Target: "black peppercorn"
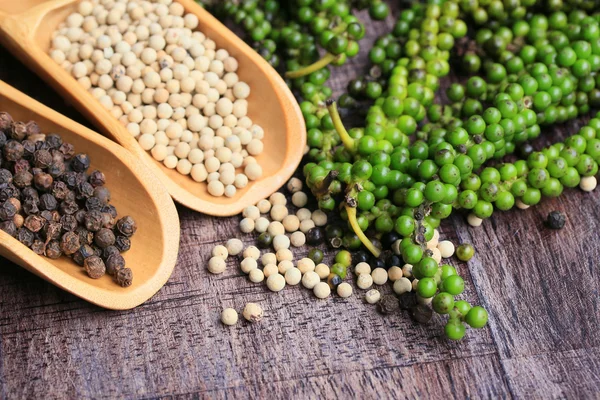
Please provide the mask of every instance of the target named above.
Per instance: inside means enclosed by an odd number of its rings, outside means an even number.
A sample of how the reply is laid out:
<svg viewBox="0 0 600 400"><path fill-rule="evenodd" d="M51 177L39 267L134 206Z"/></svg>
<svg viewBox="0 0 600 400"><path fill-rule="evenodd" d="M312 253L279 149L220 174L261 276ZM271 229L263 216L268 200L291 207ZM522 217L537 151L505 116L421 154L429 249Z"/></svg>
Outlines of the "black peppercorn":
<svg viewBox="0 0 600 400"><path fill-rule="evenodd" d="M111 255L120 253L120 250L115 246L117 245L110 245L112 246L107 246L107 247L103 249L103 253L101 257L106 261Z"/></svg>
<svg viewBox="0 0 600 400"><path fill-rule="evenodd" d="M15 225L13 221L3 221L1 222L0 223L0 229L5 232L9 235L13 237L15 237L17 233L17 228Z"/></svg>
<svg viewBox="0 0 600 400"><path fill-rule="evenodd" d="M62 236L61 241L61 248L63 252L67 255L71 255L77 251L81 246L78 234L74 232L67 232Z"/></svg>
<svg viewBox="0 0 600 400"><path fill-rule="evenodd" d="M71 167L73 171L78 172L84 172L89 168L90 164L90 160L87 154L77 154L71 161Z"/></svg>
<svg viewBox="0 0 600 400"><path fill-rule="evenodd" d="M118 220L116 225L117 229L121 234L125 236L130 237L136 232L137 228L137 226L134 220L130 216L126 216Z"/></svg>
<svg viewBox="0 0 600 400"><path fill-rule="evenodd" d="M392 231L392 232L387 233L382 236L381 241L384 250L385 249L391 249L393 243L397 241L401 237L397 233Z"/></svg>
<svg viewBox="0 0 600 400"><path fill-rule="evenodd" d="M91 245L93 241L93 233L88 231L85 227L79 226L74 232L78 234L80 241L80 243L85 244Z"/></svg>
<svg viewBox="0 0 600 400"><path fill-rule="evenodd" d="M18 121L14 122L13 123L10 132L10 137L13 139L20 141L24 139L27 133L27 128L25 123Z"/></svg>
<svg viewBox="0 0 600 400"><path fill-rule="evenodd" d="M77 185L77 173L73 171L66 171L60 178L60 180L66 184L69 189L74 190Z"/></svg>
<svg viewBox="0 0 600 400"><path fill-rule="evenodd" d="M61 216L60 221L63 231L67 232L69 231L73 231L77 228L78 224L77 220L76 219L73 215L67 215L69 214Z"/></svg>
<svg viewBox="0 0 600 400"><path fill-rule="evenodd" d="M73 255L73 259L78 265L83 266L84 262L84 260L91 256L95 255L94 251L92 247L86 244L83 244Z"/></svg>
<svg viewBox="0 0 600 400"><path fill-rule="evenodd" d="M44 242L40 240L36 239L33 244L32 243L31 249L35 254L40 255L44 255L45 253L46 246Z"/></svg>
<svg viewBox="0 0 600 400"><path fill-rule="evenodd" d="M116 279L115 279L118 284L123 287L129 287L132 283L133 276L132 272L130 268L124 268L120 270L119 269L116 275Z"/></svg>
<svg viewBox="0 0 600 400"><path fill-rule="evenodd" d="M22 145L18 142L14 140L9 140L4 147L4 156L7 161L16 161L22 158L24 153L24 149Z"/></svg>
<svg viewBox="0 0 600 400"><path fill-rule="evenodd" d="M322 243L323 243L325 236L323 229L319 227L313 227L307 232L306 237L306 241L309 245L316 246Z"/></svg>
<svg viewBox="0 0 600 400"><path fill-rule="evenodd" d="M110 214L112 218L116 218L118 214L116 208L112 205L109 204L102 207L101 212Z"/></svg>
<svg viewBox="0 0 600 400"><path fill-rule="evenodd" d="M362 262L366 262L369 260L369 256L365 251L361 250L359 250L352 255L352 263L355 265Z"/></svg>
<svg viewBox="0 0 600 400"><path fill-rule="evenodd" d="M384 314L388 314L396 312L400 310L400 305L398 299L393 295L384 295L377 304L377 308L380 313Z"/></svg>
<svg viewBox="0 0 600 400"><path fill-rule="evenodd" d="M341 227L337 225L327 225L325 229L326 239L330 240L334 238L341 238L343 235L343 231Z"/></svg>
<svg viewBox="0 0 600 400"><path fill-rule="evenodd" d="M24 159L21 159L14 162L13 169L13 174L16 174L25 171L31 172L33 174L31 166L28 160Z"/></svg>
<svg viewBox="0 0 600 400"><path fill-rule="evenodd" d="M94 256L89 257L84 260L84 267L89 276L94 279L97 279L101 277L105 274L106 270L105 264L99 256L94 255Z"/></svg>
<svg viewBox="0 0 600 400"><path fill-rule="evenodd" d="M115 242L115 236L112 230L105 228L103 228L94 234L94 243L99 247L103 249L114 244Z"/></svg>
<svg viewBox="0 0 600 400"><path fill-rule="evenodd" d="M17 232L16 236L19 241L23 244L28 247L31 247L35 239L35 235L25 227L21 227Z"/></svg>
<svg viewBox="0 0 600 400"><path fill-rule="evenodd" d="M70 191L65 183L61 181L54 181L53 183L50 191L54 197L58 200L63 201L66 197L68 192L70 192Z"/></svg>
<svg viewBox="0 0 600 400"><path fill-rule="evenodd" d="M49 167L52 163L52 156L50 152L50 151L42 149L43 150L38 150L34 153L33 162L34 167L42 169L45 169Z"/></svg>
<svg viewBox="0 0 600 400"><path fill-rule="evenodd" d="M72 144L68 143L64 143L60 146L59 150L64 156L66 161L72 158L74 154L74 147Z"/></svg>
<svg viewBox="0 0 600 400"><path fill-rule="evenodd" d="M51 149L59 149L63 142L62 138L57 134L47 134L45 140Z"/></svg>
<svg viewBox="0 0 600 400"><path fill-rule="evenodd" d="M74 201L68 201L66 200L61 202L59 206L59 210L61 214L67 214L71 215L75 214L78 210L79 208L76 202Z"/></svg>
<svg viewBox="0 0 600 400"><path fill-rule="evenodd" d="M39 195L37 191L32 187L26 187L21 190L22 199L24 200L31 199L35 199L39 200Z"/></svg>
<svg viewBox="0 0 600 400"><path fill-rule="evenodd" d="M41 133L41 130L38 124L34 121L30 121L25 124L26 130L26 135L29 136L33 135L37 135Z"/></svg>
<svg viewBox="0 0 600 400"><path fill-rule="evenodd" d="M14 121L12 117L9 113L5 112L0 112L0 131L6 132L10 130ZM5 144L0 142L0 147Z"/></svg>
<svg viewBox="0 0 600 400"><path fill-rule="evenodd" d="M50 258L52 259L56 259L60 257L63 253L61 246L61 244L56 240L52 240L47 244L46 249L45 255Z"/></svg>
<svg viewBox="0 0 600 400"><path fill-rule="evenodd" d="M399 305L401 309L405 310L409 310L417 305L417 301L416 294L413 292L406 292L399 296Z"/></svg>
<svg viewBox="0 0 600 400"><path fill-rule="evenodd" d="M372 270L374 270L376 268L381 268L385 269L385 263L383 259L372 256L369 261L369 265L370 265Z"/></svg>
<svg viewBox="0 0 600 400"><path fill-rule="evenodd" d="M403 263L399 256L398 256L391 252L390 252L385 255L384 259L385 261L385 265L386 269L388 269L394 266L398 266L399 267L403 265Z"/></svg>
<svg viewBox="0 0 600 400"><path fill-rule="evenodd" d="M88 182L95 188L104 185L106 181L105 178L105 174L100 171L96 170L95 170L89 175L88 180Z"/></svg>
<svg viewBox="0 0 600 400"><path fill-rule="evenodd" d="M87 182L80 182L82 183L78 183L76 190L76 198L79 200L86 199L93 196L94 194L94 189L92 185Z"/></svg>
<svg viewBox="0 0 600 400"><path fill-rule="evenodd" d="M58 205L58 203L56 199L52 194L48 193L45 193L40 196L40 208L43 210L47 210L52 211L57 209Z"/></svg>
<svg viewBox="0 0 600 400"><path fill-rule="evenodd" d="M99 231L102 227L103 221L102 217L102 213L98 211L91 211L85 214L84 220L85 228L91 232L95 232Z"/></svg>
<svg viewBox="0 0 600 400"><path fill-rule="evenodd" d="M12 174L9 170L5 169L0 169L0 184L7 184L12 183L13 179L13 175Z"/></svg>
<svg viewBox="0 0 600 400"><path fill-rule="evenodd" d="M94 210L101 211L103 206L105 203L100 199L96 197L91 197L86 199L85 204L85 208L89 211L90 211Z"/></svg>
<svg viewBox="0 0 600 400"><path fill-rule="evenodd" d="M45 226L43 230L44 237L46 238L46 242L59 239L60 235L62 231L62 225L59 223L51 222L46 225Z"/></svg>
<svg viewBox="0 0 600 400"><path fill-rule="evenodd" d="M547 219L545 222L547 227L551 229L561 229L564 227L566 220L565 215L560 212L561 211L553 211L548 214Z"/></svg>
<svg viewBox="0 0 600 400"><path fill-rule="evenodd" d="M48 174L52 176L53 178L57 178L61 176L65 171L66 167L63 161L54 161L47 169Z"/></svg>
<svg viewBox="0 0 600 400"><path fill-rule="evenodd" d="M24 219L24 226L31 231L35 233L39 232L43 229L47 222L43 217L36 215L31 215Z"/></svg>
<svg viewBox="0 0 600 400"><path fill-rule="evenodd" d="M111 198L111 194L110 192L107 188L103 186L99 186L94 189L93 194L94 197L99 199L103 204L109 203Z"/></svg>
<svg viewBox="0 0 600 400"><path fill-rule="evenodd" d="M13 182L16 187L21 188L25 188L26 186L30 186L33 180L33 175L28 171L22 171L20 172L15 174L13 178Z"/></svg>
<svg viewBox="0 0 600 400"><path fill-rule="evenodd" d="M330 287L332 290L336 289L338 285L342 283L342 278L336 274L330 273L327 279L327 282Z"/></svg>
<svg viewBox="0 0 600 400"><path fill-rule="evenodd" d="M34 214L38 214L39 213L39 209L38 205L40 200L33 198L30 199L27 199L23 204L23 211L28 215Z"/></svg>
<svg viewBox="0 0 600 400"><path fill-rule="evenodd" d="M433 312L432 309L424 305L417 305L409 310L409 314L414 321L422 324L426 324L431 320Z"/></svg>
<svg viewBox="0 0 600 400"><path fill-rule="evenodd" d="M103 211L102 216L102 221L103 219L102 225L104 228L108 228L111 229L114 227L115 223L114 218L108 213L104 213Z"/></svg>
<svg viewBox="0 0 600 400"><path fill-rule="evenodd" d="M109 256L106 260L106 270L109 275L115 275L117 272L125 267L125 261L122 255L117 253Z"/></svg>
<svg viewBox="0 0 600 400"><path fill-rule="evenodd" d="M53 177L50 175L46 173L40 173L36 175L35 175L33 179L34 186L39 190L44 191L48 191L51 187L54 181Z"/></svg>
<svg viewBox="0 0 600 400"><path fill-rule="evenodd" d="M10 201L7 199L0 207L0 220L4 221L13 219L14 215L16 215L18 211L16 206Z"/></svg>
<svg viewBox="0 0 600 400"><path fill-rule="evenodd" d="M117 236L115 240L115 246L120 252L124 252L128 251L131 247L131 242L129 238L124 236Z"/></svg>

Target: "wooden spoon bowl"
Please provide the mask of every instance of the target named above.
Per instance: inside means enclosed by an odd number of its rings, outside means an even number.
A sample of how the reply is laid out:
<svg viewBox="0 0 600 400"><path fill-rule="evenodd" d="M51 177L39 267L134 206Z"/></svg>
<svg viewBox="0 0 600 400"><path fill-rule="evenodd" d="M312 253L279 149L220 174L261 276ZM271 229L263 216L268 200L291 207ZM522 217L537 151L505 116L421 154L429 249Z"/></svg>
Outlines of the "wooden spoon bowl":
<svg viewBox="0 0 600 400"><path fill-rule="evenodd" d="M27 66L31 68L58 91L105 134L115 140L141 160L156 174L176 201L190 208L210 215L221 216L236 215L245 207L254 204L277 190L292 176L302 157L306 141L306 132L303 118L298 105L285 83L275 70L259 55L232 32L192 0L175 0L183 5L186 11L199 17L199 30L216 42L218 48L224 48L239 61L238 77L250 85L249 117L265 129L264 152L257 159L263 169L263 177L249 184L232 198L211 196L207 191L205 183L198 183L154 160L151 155L140 147L137 141L89 92L79 85L75 79L52 60L48 54L52 34L68 15L76 10L76 0L0 0L0 41Z"/></svg>
<svg viewBox="0 0 600 400"><path fill-rule="evenodd" d="M94 304L111 309L130 309L144 302L152 296L166 283L175 265L179 246L179 221L175 205L158 179L149 171L147 167L126 150L109 140L52 110L8 85L0 80L0 110L10 113L15 120L22 121L36 120L43 133L59 133L65 141L74 144L76 152L87 153L91 160L91 170L100 169L106 176L107 184L112 196L111 202L118 210L119 216L131 215L139 227L132 239L132 248L123 255L127 264L133 271L134 277L133 284L127 288L119 287L108 274L99 279L91 279L83 269L65 256L55 260L40 256L0 229L0 255L59 287Z"/></svg>

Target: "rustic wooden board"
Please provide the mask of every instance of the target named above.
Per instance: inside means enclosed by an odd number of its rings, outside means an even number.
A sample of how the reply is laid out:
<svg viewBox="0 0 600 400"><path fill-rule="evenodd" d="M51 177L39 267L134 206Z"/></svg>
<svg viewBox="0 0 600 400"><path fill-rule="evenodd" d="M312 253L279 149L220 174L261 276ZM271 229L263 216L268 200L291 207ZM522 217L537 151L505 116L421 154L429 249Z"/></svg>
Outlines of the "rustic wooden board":
<svg viewBox="0 0 600 400"><path fill-rule="evenodd" d="M469 228L458 214L442 225L443 238L474 243L478 253L469 265L452 260L468 282L464 299L485 305L491 313L489 328L470 332L461 343L451 343L440 336L443 321L437 317L429 326L414 325L405 314L383 317L361 299L365 292L358 291L349 299L331 298L321 302L302 287L287 288L280 294L269 293L263 285L250 284L231 259L228 270L221 277L208 274L204 266L212 246L230 237L241 236L237 228L238 218L214 219L180 207L182 238L178 264L168 284L151 300L131 312L104 311L50 285L5 260L0 260L0 398L66 397L101 398L266 398L364 397L399 398L597 398L600 394L598 355L600 311L598 274L600 215L598 205L600 194L570 190L563 196L526 211L517 210L496 215L479 229ZM84 120L6 51L0 48L0 78L80 122ZM218 321L223 306L241 309L247 301L259 302L265 310L265 319L258 326L242 322L228 329ZM365 72L366 58L364 52L352 63L337 70L331 83L339 94L349 79ZM557 208L568 214L568 224L561 232L550 232L541 225L546 213ZM393 23L371 23L364 48ZM552 140L565 135L568 130L562 128L551 131Z"/></svg>

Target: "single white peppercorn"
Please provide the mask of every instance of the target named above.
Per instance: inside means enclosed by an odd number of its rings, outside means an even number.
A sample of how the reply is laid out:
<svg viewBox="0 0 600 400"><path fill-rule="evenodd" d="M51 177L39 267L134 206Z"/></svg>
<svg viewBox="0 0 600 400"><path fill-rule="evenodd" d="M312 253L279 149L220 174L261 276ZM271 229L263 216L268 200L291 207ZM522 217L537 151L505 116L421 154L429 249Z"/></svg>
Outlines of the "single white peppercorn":
<svg viewBox="0 0 600 400"><path fill-rule="evenodd" d="M254 269L249 272L249 277L250 281L254 283L258 283L262 282L265 278L265 276L262 270L258 269Z"/></svg>
<svg viewBox="0 0 600 400"><path fill-rule="evenodd" d="M232 238L234 239L229 239L226 244L226 247L229 255L235 256L239 254L243 251L243 243L240 239Z"/></svg>
<svg viewBox="0 0 600 400"><path fill-rule="evenodd" d="M215 257L220 257L225 260L226 260L229 254L227 249L225 246L221 245L216 245L212 250L212 256Z"/></svg>
<svg viewBox="0 0 600 400"><path fill-rule="evenodd" d="M285 261L292 261L293 259L293 253L288 249L281 249L276 252L276 257L278 262Z"/></svg>
<svg viewBox="0 0 600 400"><path fill-rule="evenodd" d="M311 218L315 225L316 226L320 227L326 225L328 220L327 214L321 210L316 210L312 212Z"/></svg>
<svg viewBox="0 0 600 400"><path fill-rule="evenodd" d="M388 276L390 280L390 281L394 282L403 277L403 273L402 269L398 266L392 266L388 271Z"/></svg>
<svg viewBox="0 0 600 400"><path fill-rule="evenodd" d="M374 284L378 285L382 285L386 283L388 279L388 272L383 268L375 268L371 273L372 280Z"/></svg>
<svg viewBox="0 0 600 400"><path fill-rule="evenodd" d="M299 247L303 246L306 242L306 238L305 234L299 231L295 231L290 237L290 241L292 246L295 247Z"/></svg>
<svg viewBox="0 0 600 400"><path fill-rule="evenodd" d="M402 268L403 273L404 277L405 277L409 278L413 276L412 273L413 265L409 264L404 264Z"/></svg>
<svg viewBox="0 0 600 400"><path fill-rule="evenodd" d="M597 180L595 176L588 176L586 177L582 177L579 185L582 190L586 192L590 192L594 190L596 188L597 184Z"/></svg>
<svg viewBox="0 0 600 400"><path fill-rule="evenodd" d="M306 194L306 193L299 191L292 195L292 201L293 205L300 208L305 206L307 204L308 198Z"/></svg>
<svg viewBox="0 0 600 400"><path fill-rule="evenodd" d="M267 230L272 236L283 235L285 234L285 229L282 223L278 221L272 221L269 225L268 229Z"/></svg>
<svg viewBox="0 0 600 400"><path fill-rule="evenodd" d="M371 268L369 264L365 262L361 262L357 264L356 265L354 271L356 275L365 274L370 274L371 272Z"/></svg>
<svg viewBox="0 0 600 400"><path fill-rule="evenodd" d="M236 324L238 320L238 315L237 311L232 308L227 308L222 311L221 316L221 320L223 324L230 326L232 326Z"/></svg>
<svg viewBox="0 0 600 400"><path fill-rule="evenodd" d="M337 293L340 297L345 298L347 298L351 296L353 291L352 286L346 282L341 282L337 287Z"/></svg>
<svg viewBox="0 0 600 400"><path fill-rule="evenodd" d="M266 253L261 256L261 262L263 266L265 266L269 264L277 264L277 258L275 254L273 253Z"/></svg>
<svg viewBox="0 0 600 400"><path fill-rule="evenodd" d="M313 291L313 292L317 298L321 299L325 299L326 298L330 295L331 291L331 290L329 286L326 282L319 282L314 286Z"/></svg>
<svg viewBox="0 0 600 400"><path fill-rule="evenodd" d="M522 202L523 201L519 198L517 198L515 202L516 207L523 210L528 209L530 206Z"/></svg>
<svg viewBox="0 0 600 400"><path fill-rule="evenodd" d="M319 263L315 268L315 273L317 273L321 280L322 279L326 279L330 274L330 267L323 263Z"/></svg>
<svg viewBox="0 0 600 400"><path fill-rule="evenodd" d="M249 246L244 249L243 253L243 257L246 258L251 258L257 261L260 257L260 250L255 246Z"/></svg>
<svg viewBox="0 0 600 400"><path fill-rule="evenodd" d="M467 216L467 220L468 224L474 227L478 227L482 225L483 220L472 213L471 213Z"/></svg>
<svg viewBox="0 0 600 400"><path fill-rule="evenodd" d="M412 289L412 291L416 291L417 289L418 284L419 280L417 279L413 279L411 283Z"/></svg>
<svg viewBox="0 0 600 400"><path fill-rule="evenodd" d="M394 282L393 287L394 292L399 295L400 295L404 293L409 292L412 290L412 285L411 281L407 278L406 277L402 277Z"/></svg>
<svg viewBox="0 0 600 400"><path fill-rule="evenodd" d="M431 257L439 264L440 263L442 258L440 250L436 247L436 248L431 249L432 255Z"/></svg>
<svg viewBox="0 0 600 400"><path fill-rule="evenodd" d="M290 238L285 235L276 235L273 239L272 245L273 244L274 251L279 251L281 249L289 249L290 245Z"/></svg>
<svg viewBox="0 0 600 400"><path fill-rule="evenodd" d="M248 274L253 270L258 268L257 261L253 258L247 257L249 258L244 258L240 264L241 269L244 273Z"/></svg>
<svg viewBox="0 0 600 400"><path fill-rule="evenodd" d="M288 182L286 187L289 192L293 194L301 190L302 190L303 184L302 180L299 179L295 177L292 177Z"/></svg>
<svg viewBox="0 0 600 400"><path fill-rule="evenodd" d="M277 205L281 205L285 206L287 204L287 200L284 194L279 192L274 192L269 198L269 200L272 206Z"/></svg>
<svg viewBox="0 0 600 400"><path fill-rule="evenodd" d="M262 233L267 231L270 224L269 220L267 218L263 217L259 217L255 222L255 231L261 233Z"/></svg>
<svg viewBox="0 0 600 400"><path fill-rule="evenodd" d="M278 292L280 291L285 287L286 283L284 276L279 273L278 274L274 274L269 276L267 279L267 286L270 290L274 292Z"/></svg>
<svg viewBox="0 0 600 400"><path fill-rule="evenodd" d="M311 211L305 208L301 208L296 212L296 216L298 217L301 222L308 219L311 219L312 214Z"/></svg>
<svg viewBox="0 0 600 400"><path fill-rule="evenodd" d="M455 247L453 243L451 241L445 240L440 242L439 242L437 247L439 250L442 258L451 258L455 251Z"/></svg>
<svg viewBox="0 0 600 400"><path fill-rule="evenodd" d="M283 220L288 214L288 210L286 206L284 205L278 204L274 204L276 205L273 205L270 211L270 216L273 221L283 221Z"/></svg>
<svg viewBox="0 0 600 400"><path fill-rule="evenodd" d="M260 216L260 212L256 206L250 205L252 206L247 206L242 212L243 217L250 218L254 220L258 219Z"/></svg>
<svg viewBox="0 0 600 400"><path fill-rule="evenodd" d="M254 231L255 223L253 219L249 218L245 218L240 221L240 230L245 233L249 233Z"/></svg>
<svg viewBox="0 0 600 400"><path fill-rule="evenodd" d="M267 278L272 275L275 274L279 273L277 265L273 264L268 264L264 266L263 271L264 277Z"/></svg>
<svg viewBox="0 0 600 400"><path fill-rule="evenodd" d="M264 313L262 309L259 304L253 303L247 303L243 311L243 315L246 320L253 323L261 321L264 315Z"/></svg>
<svg viewBox="0 0 600 400"><path fill-rule="evenodd" d="M373 279L370 274L368 274L362 273L364 274L359 274L357 280L357 286L361 289L367 289L371 287L373 283Z"/></svg>
<svg viewBox="0 0 600 400"><path fill-rule="evenodd" d="M308 233L309 230L315 227L315 226L314 222L310 219L306 219L302 221L301 221L299 229L304 233Z"/></svg>
<svg viewBox="0 0 600 400"><path fill-rule="evenodd" d="M262 199L264 200L260 200L256 205L262 215L263 214L269 213L269 212L271 208L271 203L266 199Z"/></svg>
<svg viewBox="0 0 600 400"><path fill-rule="evenodd" d="M370 289L365 295L365 299L369 304L373 304L377 303L380 299L381 297L381 293L376 289Z"/></svg>
<svg viewBox="0 0 600 400"><path fill-rule="evenodd" d="M294 268L293 262L289 260L282 260L284 261L280 261L278 265L278 269L279 273L283 275L288 270L292 268Z"/></svg>
<svg viewBox="0 0 600 400"><path fill-rule="evenodd" d="M221 257L213 257L209 260L208 267L208 271L214 274L219 274L225 271L226 267L226 265L225 260Z"/></svg>
<svg viewBox="0 0 600 400"><path fill-rule="evenodd" d="M316 267L314 262L312 259L308 258L303 258L297 262L297 267L303 274L310 271L314 271Z"/></svg>
<svg viewBox="0 0 600 400"><path fill-rule="evenodd" d="M285 280L287 284L293 286L299 284L302 278L302 274L300 270L297 268L289 268L285 273Z"/></svg>
<svg viewBox="0 0 600 400"><path fill-rule="evenodd" d="M319 276L316 272L313 271L309 271L302 275L302 284L305 288L309 289L313 289L316 284L319 283L321 278Z"/></svg>
<svg viewBox="0 0 600 400"><path fill-rule="evenodd" d="M300 222L297 216L292 214L293 215L288 215L283 218L282 223L286 231L292 233L298 231L300 223Z"/></svg>

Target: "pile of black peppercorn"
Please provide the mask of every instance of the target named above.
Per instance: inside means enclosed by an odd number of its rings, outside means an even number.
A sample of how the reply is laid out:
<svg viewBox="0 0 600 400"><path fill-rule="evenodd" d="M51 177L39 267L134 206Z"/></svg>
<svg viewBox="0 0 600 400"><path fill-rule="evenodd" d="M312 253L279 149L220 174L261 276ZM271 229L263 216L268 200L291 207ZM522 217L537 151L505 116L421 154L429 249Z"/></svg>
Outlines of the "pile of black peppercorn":
<svg viewBox="0 0 600 400"><path fill-rule="evenodd" d="M105 186L105 175L96 169L89 174L90 160L86 154L75 154L74 146L63 141L58 134L42 134L36 122L14 122L10 114L0 111L0 229L14 237L37 254L53 259L65 255L84 268L91 278L97 279L107 273L123 288L132 284L132 270L126 267L122 253L130 249L130 239L137 229L135 221L129 215L117 220L117 210L110 202L111 193Z"/></svg>

